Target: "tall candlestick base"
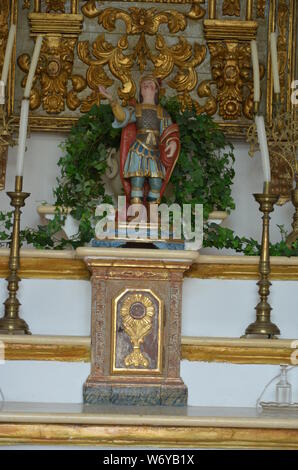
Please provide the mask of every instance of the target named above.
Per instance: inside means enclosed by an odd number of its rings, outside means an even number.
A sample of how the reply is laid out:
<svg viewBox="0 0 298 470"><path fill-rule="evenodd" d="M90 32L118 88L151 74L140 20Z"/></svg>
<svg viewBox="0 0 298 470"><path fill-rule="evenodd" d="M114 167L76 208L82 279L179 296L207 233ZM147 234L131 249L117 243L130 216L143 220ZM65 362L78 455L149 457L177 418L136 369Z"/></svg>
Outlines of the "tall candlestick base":
<svg viewBox="0 0 298 470"><path fill-rule="evenodd" d="M22 191L22 182L23 178L20 176L16 176L15 183L15 192L7 192L7 194L11 200L11 204L14 208L13 230L11 243L10 247L9 266L10 273L7 279L8 283L8 289L9 295L4 304L5 306L5 310L4 317L0 319L0 334L31 334L28 325L23 319L19 318L19 309L20 303L17 297L18 286L20 281L18 274L20 259L19 251L20 249L20 223L21 209L25 204L25 200L30 194Z"/></svg>
<svg viewBox="0 0 298 470"><path fill-rule="evenodd" d="M294 213L292 226L293 230L292 231L287 238L286 242L288 247L290 248L293 242L294 243L298 238L298 172L296 172L295 176L296 188L291 191L292 201L293 204L295 208L295 213Z"/></svg>
<svg viewBox="0 0 298 470"><path fill-rule="evenodd" d="M256 307L256 321L248 326L245 332L245 336L254 335L271 338L274 338L281 333L279 329L274 323L272 323L270 318L272 309L267 300L270 292L270 288L271 284L269 280L270 270L269 241L269 228L270 218L269 214L274 210L274 205L278 199L278 195L270 194L268 186L263 194L254 194L254 198L258 202L260 206L259 210L263 213L263 225L262 240L261 253L259 265L260 280L258 281L260 300Z"/></svg>

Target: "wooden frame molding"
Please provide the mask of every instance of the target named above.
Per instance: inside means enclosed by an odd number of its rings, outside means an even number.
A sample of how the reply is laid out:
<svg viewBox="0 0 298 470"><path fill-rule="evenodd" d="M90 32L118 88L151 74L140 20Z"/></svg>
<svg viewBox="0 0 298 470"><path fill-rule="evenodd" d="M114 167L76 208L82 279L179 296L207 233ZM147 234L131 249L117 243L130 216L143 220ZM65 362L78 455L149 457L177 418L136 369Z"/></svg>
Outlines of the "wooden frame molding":
<svg viewBox="0 0 298 470"><path fill-rule="evenodd" d="M10 444L77 445L108 446L149 446L171 448L175 447L192 448L261 449L298 449L298 429L290 429L263 428L259 429L246 427L242 428L236 427L162 426L105 425L98 425L23 423L0 423L0 444L5 445Z"/></svg>
<svg viewBox="0 0 298 470"><path fill-rule="evenodd" d="M237 364L291 364L291 355L294 350L291 346L294 340L244 339L230 338L182 337L182 358L190 361L211 362L225 362Z"/></svg>
<svg viewBox="0 0 298 470"><path fill-rule="evenodd" d="M28 279L63 279L86 280L90 279L90 274L82 258L78 257L74 251L68 251L21 249L20 277ZM203 255L198 255L196 262L192 265L191 269L184 274L188 278L209 279L258 280L258 257L239 256ZM291 258L281 257L271 257L271 280L298 281L298 257ZM9 275L8 266L8 257L9 251L6 249L0 249L0 278L5 278Z"/></svg>
<svg viewBox="0 0 298 470"><path fill-rule="evenodd" d="M181 352L183 360L202 362L215 362L241 364L291 364L291 355L294 351L292 345L294 340L288 339L273 340L253 339L193 337L182 337ZM5 360L24 360L47 361L76 362L90 362L90 356L91 342L90 337L44 336L35 335L26 337L22 336L10 336L0 335L0 342L4 342L5 352Z"/></svg>

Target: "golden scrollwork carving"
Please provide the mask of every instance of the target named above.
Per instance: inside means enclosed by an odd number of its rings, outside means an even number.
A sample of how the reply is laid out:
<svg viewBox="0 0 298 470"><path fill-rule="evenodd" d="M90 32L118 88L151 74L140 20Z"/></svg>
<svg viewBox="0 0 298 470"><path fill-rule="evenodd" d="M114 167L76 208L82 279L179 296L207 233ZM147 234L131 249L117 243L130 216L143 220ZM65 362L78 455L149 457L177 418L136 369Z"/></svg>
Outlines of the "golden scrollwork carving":
<svg viewBox="0 0 298 470"><path fill-rule="evenodd" d="M115 8L108 8L98 12L96 16L98 16L98 23L103 25L104 28L108 31L114 31L116 20L123 20L126 26L126 33L129 35L141 34L142 33L153 35L157 33L161 24L167 24L168 28L171 33L176 33L184 30L187 24L184 14L176 10L160 11L155 8L143 9L145 8L130 7L127 11Z"/></svg>
<svg viewBox="0 0 298 470"><path fill-rule="evenodd" d="M240 16L240 0L224 0L223 2L222 9L223 15L234 16Z"/></svg>
<svg viewBox="0 0 298 470"><path fill-rule="evenodd" d="M113 75L121 81L122 87L118 89L118 94L125 104L131 98L135 97L136 87L131 75L132 66L136 63L142 73L145 69L149 60L154 64L154 73L158 78L165 79L173 72L175 66L179 69L176 74L167 84L178 92L186 95L196 87L198 79L195 67L205 59L207 48L203 45L196 44L192 47L184 37L178 37L178 43L168 47L163 36L157 32L161 24L166 24L171 33L176 33L184 30L187 25L185 15L175 10L158 11L155 7L147 9L132 7L126 11L115 8L109 8L99 11L95 3L90 1L82 7L83 13L90 18L98 17L98 21L106 30L110 32L115 30L117 20L122 20L126 28L125 34L118 40L117 47L106 41L104 34L99 35L92 45L92 52L95 58L91 57L88 41L78 43L78 54L81 60L89 66L87 74L87 82L92 91L90 95L82 103L81 112L88 111L93 104L101 102L98 90L98 85L112 86L113 82L104 69L104 65L108 66ZM131 53L124 54L128 47L128 35L139 35L138 40ZM146 35L156 36L155 43L156 54L151 50L147 42Z"/></svg>
<svg viewBox="0 0 298 470"><path fill-rule="evenodd" d="M104 67L107 63L113 75L121 81L122 87L117 90L120 98L127 100L135 95L136 88L131 76L131 69L134 62L133 57L133 53L126 55L122 52L128 48L128 41L126 35L119 39L116 47L106 41L103 33L96 38L92 45L92 51L95 59L92 58L89 49L89 41L78 42L78 55L81 60L89 66L86 77L88 85L92 92L86 99L82 101L81 111L86 112L95 104L100 104L100 97L97 85L102 84L107 87L111 86L114 82L105 72Z"/></svg>
<svg viewBox="0 0 298 470"><path fill-rule="evenodd" d="M122 305L120 311L124 330L128 335L133 346L133 351L125 358L124 362L126 367L148 367L149 363L148 359L143 355L140 349L141 344L152 329L152 318L155 313L155 307L150 297L143 292L132 294L127 296Z"/></svg>
<svg viewBox="0 0 298 470"><path fill-rule="evenodd" d="M58 114L64 110L66 102L69 109L74 110L78 108L81 103L77 95L80 92L86 87L86 81L81 75L72 75L73 64L74 60L74 50L76 43L76 38L66 38L55 36L47 36L43 42L33 87L30 98L30 109L35 110L41 106L48 114ZM23 72L28 73L30 66L30 55L26 53L18 57L18 64ZM70 79L72 83L72 89L68 91L68 83ZM22 86L25 86L27 74L22 81Z"/></svg>
<svg viewBox="0 0 298 470"><path fill-rule="evenodd" d="M265 12L266 0L257 0L257 17L260 18L264 18L265 16Z"/></svg>
<svg viewBox="0 0 298 470"><path fill-rule="evenodd" d="M215 114L218 110L220 116L225 120L235 120L244 117L251 120L253 113L253 82L251 70L251 60L250 41L256 34L257 22L249 21L243 21L205 20L204 25L207 42L211 57L210 61L212 80L205 80L199 84L197 92L200 98L207 98L206 102L200 109L211 115ZM262 79L264 75L264 66L260 65L260 75ZM217 91L212 91L215 85Z"/></svg>

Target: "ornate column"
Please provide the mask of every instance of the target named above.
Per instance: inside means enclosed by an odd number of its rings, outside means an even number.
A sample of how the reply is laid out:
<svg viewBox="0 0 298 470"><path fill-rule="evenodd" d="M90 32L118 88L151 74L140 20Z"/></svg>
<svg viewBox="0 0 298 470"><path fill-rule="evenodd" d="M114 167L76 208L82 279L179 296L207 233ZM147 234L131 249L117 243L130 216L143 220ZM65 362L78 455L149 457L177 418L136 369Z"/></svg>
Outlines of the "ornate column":
<svg viewBox="0 0 298 470"><path fill-rule="evenodd" d="M140 249L78 248L78 254L85 257L85 261L92 274L91 367L91 372L84 386L84 403L91 404L146 405L168 405L181 406L187 404L187 388L180 377L181 317L182 289L183 274L190 266L197 256L197 252L162 250Z"/></svg>

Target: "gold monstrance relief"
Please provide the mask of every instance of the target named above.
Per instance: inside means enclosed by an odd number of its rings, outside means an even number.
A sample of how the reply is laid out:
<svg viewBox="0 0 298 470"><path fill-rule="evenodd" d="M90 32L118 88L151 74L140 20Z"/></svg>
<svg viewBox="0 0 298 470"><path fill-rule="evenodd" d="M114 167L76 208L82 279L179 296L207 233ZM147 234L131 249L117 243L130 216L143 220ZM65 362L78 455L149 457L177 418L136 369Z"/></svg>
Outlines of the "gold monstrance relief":
<svg viewBox="0 0 298 470"><path fill-rule="evenodd" d="M120 310L124 331L129 335L133 348L133 352L126 357L124 361L126 366L143 367L148 367L149 361L143 354L140 349L140 345L143 343L145 336L152 330L152 318L155 312L153 303L148 296L139 293L127 297Z"/></svg>
<svg viewBox="0 0 298 470"><path fill-rule="evenodd" d="M127 370L139 372L149 371L152 372L161 372L161 350L159 346L161 337L162 319L163 310L161 301L153 292L145 289L127 289L115 299L113 303L113 328L112 363L113 372L118 372Z"/></svg>

